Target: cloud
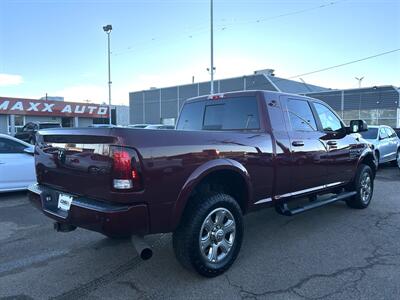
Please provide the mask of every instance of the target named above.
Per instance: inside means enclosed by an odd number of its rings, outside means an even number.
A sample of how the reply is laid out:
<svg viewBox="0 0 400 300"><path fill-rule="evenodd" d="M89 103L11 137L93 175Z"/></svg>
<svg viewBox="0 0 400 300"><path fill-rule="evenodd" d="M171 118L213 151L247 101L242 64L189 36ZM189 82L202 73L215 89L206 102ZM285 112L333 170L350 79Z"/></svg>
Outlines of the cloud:
<svg viewBox="0 0 400 300"><path fill-rule="evenodd" d="M8 74L1 74L0 72L0 86L6 86L19 85L23 83L23 80L22 76L18 75Z"/></svg>

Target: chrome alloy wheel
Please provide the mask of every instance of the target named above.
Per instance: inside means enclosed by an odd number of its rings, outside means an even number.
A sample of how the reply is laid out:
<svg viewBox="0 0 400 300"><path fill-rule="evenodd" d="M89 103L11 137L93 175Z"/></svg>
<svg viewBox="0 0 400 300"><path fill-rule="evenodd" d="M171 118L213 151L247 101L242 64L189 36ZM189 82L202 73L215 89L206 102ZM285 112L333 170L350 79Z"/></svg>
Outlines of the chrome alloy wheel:
<svg viewBox="0 0 400 300"><path fill-rule="evenodd" d="M372 194L372 182L371 177L369 173L366 172L362 175L360 187L360 192L361 200L366 204L369 202Z"/></svg>
<svg viewBox="0 0 400 300"><path fill-rule="evenodd" d="M210 263L217 263L223 260L231 250L235 241L236 225L234 218L230 211L222 207L214 210L208 214L201 227L199 239L199 245L202 256Z"/></svg>

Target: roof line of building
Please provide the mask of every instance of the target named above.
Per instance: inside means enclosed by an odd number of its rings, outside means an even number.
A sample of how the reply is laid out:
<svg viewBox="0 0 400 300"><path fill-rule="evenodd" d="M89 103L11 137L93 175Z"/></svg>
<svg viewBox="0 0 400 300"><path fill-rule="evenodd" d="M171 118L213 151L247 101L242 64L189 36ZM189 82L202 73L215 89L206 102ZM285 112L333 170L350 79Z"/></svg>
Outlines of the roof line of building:
<svg viewBox="0 0 400 300"><path fill-rule="evenodd" d="M372 89L377 88L381 88L390 87L394 89L394 90L398 90L398 88L392 85L382 85L380 86L374 86L358 88L342 89L333 89L325 91L313 92L305 93L306 95L313 94L327 93L332 92L340 92L345 91L358 90L356 91Z"/></svg>
<svg viewBox="0 0 400 300"><path fill-rule="evenodd" d="M257 73L246 75L217 79L213 81L216 82L226 80L240 79L255 76L263 76L270 82L272 86L278 90L276 91L281 91L281 89L272 81L266 73ZM146 89L130 92L128 93L130 94L137 93L139 92L156 91L164 89L175 88L193 85L199 84L197 85L209 83L211 81L199 81L201 82L197 82L185 84L176 85L163 87L157 88L159 87ZM273 77L278 79L276 80L285 80L292 81L297 83L302 84L302 83L289 79L278 77L274 75ZM315 87L324 88L314 85L309 85Z"/></svg>

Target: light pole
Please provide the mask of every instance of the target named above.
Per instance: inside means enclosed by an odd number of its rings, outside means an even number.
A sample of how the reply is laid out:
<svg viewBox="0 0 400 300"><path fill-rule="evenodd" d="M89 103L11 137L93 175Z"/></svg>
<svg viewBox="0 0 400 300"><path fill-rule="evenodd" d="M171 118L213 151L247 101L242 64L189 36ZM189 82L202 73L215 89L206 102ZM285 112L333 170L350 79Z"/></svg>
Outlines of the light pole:
<svg viewBox="0 0 400 300"><path fill-rule="evenodd" d="M210 86L210 93L211 95L214 94L214 66L213 39L213 0L210 0L210 34L211 42L210 40L211 50L211 58L210 65L211 63L210 70L211 77Z"/></svg>
<svg viewBox="0 0 400 300"><path fill-rule="evenodd" d="M112 30L112 25L105 25L107 26L103 26L103 30L106 32L108 39L108 80L109 98L109 125L111 125L111 84L112 84L111 80L110 61L110 34Z"/></svg>
<svg viewBox="0 0 400 300"><path fill-rule="evenodd" d="M358 87L361 88L361 83L364 78L365 77L359 77L361 78L356 77L355 78L358 82Z"/></svg>

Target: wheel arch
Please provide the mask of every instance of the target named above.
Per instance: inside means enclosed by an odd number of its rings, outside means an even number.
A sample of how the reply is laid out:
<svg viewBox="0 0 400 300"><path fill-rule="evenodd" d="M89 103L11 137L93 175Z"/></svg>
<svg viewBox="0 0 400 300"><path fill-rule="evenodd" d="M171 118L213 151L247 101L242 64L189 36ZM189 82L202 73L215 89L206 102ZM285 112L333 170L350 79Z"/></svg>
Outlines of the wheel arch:
<svg viewBox="0 0 400 300"><path fill-rule="evenodd" d="M244 214L247 210L252 196L252 190L250 176L246 168L240 163L231 159L215 159L207 162L195 169L188 178L183 186L173 209L172 228L175 229L178 225L188 203L197 192L201 192L203 188L212 187L213 183L215 186L227 184L225 187L229 186L229 188L222 190L235 198L240 206Z"/></svg>
<svg viewBox="0 0 400 300"><path fill-rule="evenodd" d="M368 165L372 170L373 172L373 176L375 177L377 169L377 162L373 152L372 153L372 150L368 151L364 151L362 155L360 157L357 168L362 164ZM373 150L376 151L378 150Z"/></svg>

